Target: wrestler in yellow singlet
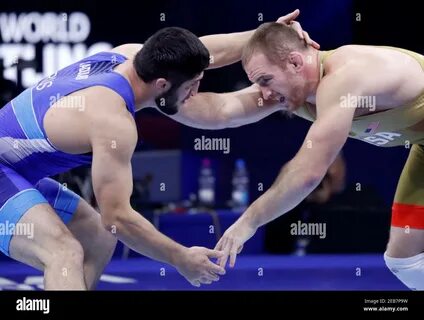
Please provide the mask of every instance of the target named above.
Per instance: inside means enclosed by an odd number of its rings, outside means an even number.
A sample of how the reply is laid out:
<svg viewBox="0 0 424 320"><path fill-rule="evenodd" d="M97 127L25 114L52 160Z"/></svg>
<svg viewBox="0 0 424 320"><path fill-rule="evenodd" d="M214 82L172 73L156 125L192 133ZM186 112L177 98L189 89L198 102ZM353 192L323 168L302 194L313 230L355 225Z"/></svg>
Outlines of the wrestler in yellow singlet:
<svg viewBox="0 0 424 320"><path fill-rule="evenodd" d="M361 116L354 117L352 123L352 127L349 137L373 144L380 147L386 147L403 146L406 148L412 147L410 153L399 180L392 209L392 226L405 228L406 227L424 229L424 108L424 92L422 92L414 101L406 105L379 112ZM424 56L409 50L393 47L384 47L390 49L397 50L406 54L417 60L424 70ZM315 117L309 110L308 105L295 110L295 114L307 120L314 121ZM329 51L322 51L321 60L322 65L326 58L330 56L335 50ZM371 105L372 101L363 101Z"/></svg>

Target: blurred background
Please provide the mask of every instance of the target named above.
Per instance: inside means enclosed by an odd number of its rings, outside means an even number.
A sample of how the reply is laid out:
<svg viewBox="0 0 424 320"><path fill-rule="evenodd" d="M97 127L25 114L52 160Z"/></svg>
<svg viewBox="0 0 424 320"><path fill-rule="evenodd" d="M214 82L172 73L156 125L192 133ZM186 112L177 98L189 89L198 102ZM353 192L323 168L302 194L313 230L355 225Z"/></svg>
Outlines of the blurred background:
<svg viewBox="0 0 424 320"><path fill-rule="evenodd" d="M143 1L139 3L127 0L112 3L100 1L15 1L0 3L0 103L4 104L24 89L57 70L86 56L125 43L143 43L149 36L162 27L175 26L187 28L199 36L211 34L236 32L254 29L263 22L273 21L297 8L302 11L298 20L313 39L320 43L322 50L329 50L349 43L399 46L424 54L424 43L419 32L422 28L415 4L411 1L381 6L360 1L346 0L224 1ZM297 118L290 119L280 113L276 113L257 123L238 128L215 131L199 130L184 126L152 110L143 110L137 116L140 142L133 160L134 184L133 205L163 232L182 244L213 247L224 230L239 217L245 207L265 192L273 182L282 166L295 155L310 125L307 121ZM313 254L357 254L384 253L390 222L390 209L397 181L409 150L405 148L380 148L350 139L339 158L329 171L325 182L295 210L264 227L246 245L243 255L280 254L287 256L303 256ZM224 92L238 90L250 84L239 63L225 68L206 72L199 91ZM89 168L81 168L57 178L95 205L95 200L92 195ZM320 223L326 227L326 236L294 235L290 231L293 223ZM119 245L115 254L115 259L130 259L138 255ZM201 151L196 145L208 141L227 144L219 150L207 150L204 143Z"/></svg>

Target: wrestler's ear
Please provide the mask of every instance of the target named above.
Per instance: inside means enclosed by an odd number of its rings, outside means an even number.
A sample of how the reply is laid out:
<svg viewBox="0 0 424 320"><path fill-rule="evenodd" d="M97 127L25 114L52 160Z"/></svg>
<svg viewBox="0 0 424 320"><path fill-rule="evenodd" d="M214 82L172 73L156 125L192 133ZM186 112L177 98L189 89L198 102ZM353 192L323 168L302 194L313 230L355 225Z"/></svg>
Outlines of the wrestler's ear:
<svg viewBox="0 0 424 320"><path fill-rule="evenodd" d="M164 93L167 91L171 88L171 83L164 78L159 78L155 80L154 81L154 85L156 90L160 93Z"/></svg>
<svg viewBox="0 0 424 320"><path fill-rule="evenodd" d="M293 51L288 54L288 56L287 63L289 68L292 70L295 70L293 71L298 72L303 69L304 65L305 65L305 61L304 57L301 53L296 51Z"/></svg>

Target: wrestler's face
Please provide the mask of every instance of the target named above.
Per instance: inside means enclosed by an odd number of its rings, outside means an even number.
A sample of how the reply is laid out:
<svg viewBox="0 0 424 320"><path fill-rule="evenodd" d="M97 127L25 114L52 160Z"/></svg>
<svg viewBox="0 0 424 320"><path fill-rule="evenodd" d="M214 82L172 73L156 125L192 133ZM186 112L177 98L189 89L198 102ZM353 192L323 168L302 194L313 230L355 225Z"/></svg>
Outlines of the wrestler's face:
<svg viewBox="0 0 424 320"><path fill-rule="evenodd" d="M203 77L203 71L201 74L196 76L195 78L185 82L181 85L177 91L178 91L179 100L179 104L183 104L191 97L197 94L199 88L200 82Z"/></svg>
<svg viewBox="0 0 424 320"><path fill-rule="evenodd" d="M197 94L200 83L200 81L203 77L203 72L192 79L191 79L182 83L180 86L171 85L170 89L156 98L156 103L159 109L163 112L169 115L173 115L177 113L180 106L186 102L189 98Z"/></svg>
<svg viewBox="0 0 424 320"><path fill-rule="evenodd" d="M280 102L287 110L292 111L304 104L307 96L306 91L306 82L300 71L288 63L284 65L278 65L272 62L261 52L255 52L247 62L244 67L250 81L259 85L265 100L275 100Z"/></svg>

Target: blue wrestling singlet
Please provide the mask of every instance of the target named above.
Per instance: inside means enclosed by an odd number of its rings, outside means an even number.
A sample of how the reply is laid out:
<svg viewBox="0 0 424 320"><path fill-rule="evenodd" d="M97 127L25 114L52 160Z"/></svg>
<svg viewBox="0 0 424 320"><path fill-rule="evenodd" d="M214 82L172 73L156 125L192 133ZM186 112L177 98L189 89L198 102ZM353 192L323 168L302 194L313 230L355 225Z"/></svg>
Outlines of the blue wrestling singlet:
<svg viewBox="0 0 424 320"><path fill-rule="evenodd" d="M90 164L92 159L90 155L83 155L67 154L56 149L49 141L43 126L43 120L46 113L52 104L52 97L56 103L60 98L82 89L94 86L104 86L113 90L123 98L130 113L134 116L135 108L134 94L128 80L112 69L125 61L126 57L116 53L103 52L91 56L64 68L27 89L3 107L0 111L0 226L0 230L5 230L4 226L11 226L16 225L25 212L35 205L42 203L49 203L65 223L70 220L77 207L79 200L79 196L48 177L64 172L81 165ZM2 232L0 236L0 251L9 256L9 244L14 232Z"/></svg>

